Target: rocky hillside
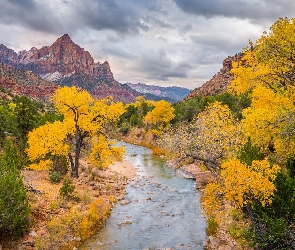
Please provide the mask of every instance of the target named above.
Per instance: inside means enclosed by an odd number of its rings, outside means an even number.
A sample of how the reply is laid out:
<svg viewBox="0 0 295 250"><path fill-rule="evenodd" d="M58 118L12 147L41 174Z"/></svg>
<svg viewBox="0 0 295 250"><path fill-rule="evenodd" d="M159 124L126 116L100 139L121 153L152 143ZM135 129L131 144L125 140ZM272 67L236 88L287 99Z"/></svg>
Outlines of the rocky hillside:
<svg viewBox="0 0 295 250"><path fill-rule="evenodd" d="M20 96L24 95L29 97L34 100L39 101L47 101L52 94L57 88L57 85L49 81L43 79L39 76L30 71L18 70L6 65L0 64L0 87L6 92L11 94Z"/></svg>
<svg viewBox="0 0 295 250"><path fill-rule="evenodd" d="M0 45L0 62L17 70L28 70L31 72L25 74L29 75L35 73L42 78L64 86L76 86L81 87L90 92L95 97L99 98L112 95L116 101L122 101L126 103L135 101L135 98L141 94L127 86L128 85L121 84L114 79L113 74L107 61L103 63L95 62L93 58L88 51L86 51L72 41L68 34L66 34L59 38L50 46L43 46L40 50L34 47L27 51L21 51L17 53L3 45ZM16 81L13 88L22 89L20 92L24 92L23 87L29 85L26 83L18 86ZM33 85L29 84L30 86L32 93L37 94L33 88ZM39 91L39 95L48 91L47 89ZM21 73L18 71L13 75Z"/></svg>
<svg viewBox="0 0 295 250"><path fill-rule="evenodd" d="M192 98L197 95L213 95L220 94L226 92L227 88L228 85L233 77L230 71L232 68L232 62L235 62L241 60L242 56L242 54L237 54L239 55L231 56L227 57L223 62L223 66L218 73L213 76L212 79L203 84L202 86L195 89L191 91L187 97L183 101L188 100Z"/></svg>
<svg viewBox="0 0 295 250"><path fill-rule="evenodd" d="M141 93L149 95L150 94L162 98L167 98L168 101L172 102L176 102L181 100L187 96L190 92L190 90L189 89L175 86L170 87L164 87L152 85L148 85L141 83L135 84L129 83L125 83L133 89Z"/></svg>

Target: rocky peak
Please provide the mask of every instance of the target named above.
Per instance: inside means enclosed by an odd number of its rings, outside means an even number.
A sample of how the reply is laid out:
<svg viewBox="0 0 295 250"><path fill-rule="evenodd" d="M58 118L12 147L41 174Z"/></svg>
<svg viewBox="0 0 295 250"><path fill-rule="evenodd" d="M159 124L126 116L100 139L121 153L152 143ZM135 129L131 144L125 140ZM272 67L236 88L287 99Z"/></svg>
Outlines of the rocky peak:
<svg viewBox="0 0 295 250"><path fill-rule="evenodd" d="M211 95L220 94L226 92L228 86L233 77L233 75L229 72L232 68L232 62L240 61L242 57L242 53L239 53L238 55L232 56L227 57L223 62L223 66L218 73L213 76L212 79L203 84L202 86L195 89L190 92L190 94L183 101L188 100L192 98L197 95Z"/></svg>
<svg viewBox="0 0 295 250"><path fill-rule="evenodd" d="M0 45L0 63L11 66L17 69L29 70L42 76L42 77L50 79L52 75L63 77L76 72L83 73L109 81L115 81L108 62L101 64L99 62L95 63L93 58L88 51L86 51L78 45L74 43L68 34L65 34L60 37L50 46L43 46L42 48L38 49L34 47L27 51L25 50L15 53L13 50L9 49L4 45Z"/></svg>

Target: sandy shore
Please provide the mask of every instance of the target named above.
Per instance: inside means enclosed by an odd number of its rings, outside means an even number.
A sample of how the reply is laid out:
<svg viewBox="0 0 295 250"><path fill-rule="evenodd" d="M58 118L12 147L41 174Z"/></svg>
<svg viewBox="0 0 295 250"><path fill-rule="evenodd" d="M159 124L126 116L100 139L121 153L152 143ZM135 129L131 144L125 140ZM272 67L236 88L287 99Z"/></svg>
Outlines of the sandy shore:
<svg viewBox="0 0 295 250"><path fill-rule="evenodd" d="M118 174L125 177L130 180L130 179L134 178L137 174L137 169L133 166L131 162L126 160L124 160L120 162L115 162L108 167L106 171L116 172Z"/></svg>

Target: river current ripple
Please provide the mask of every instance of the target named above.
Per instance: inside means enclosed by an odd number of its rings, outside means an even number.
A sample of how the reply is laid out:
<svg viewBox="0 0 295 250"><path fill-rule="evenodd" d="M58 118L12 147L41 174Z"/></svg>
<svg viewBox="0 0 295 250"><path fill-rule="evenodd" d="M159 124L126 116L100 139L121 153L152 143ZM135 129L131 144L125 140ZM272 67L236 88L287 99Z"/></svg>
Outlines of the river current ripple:
<svg viewBox="0 0 295 250"><path fill-rule="evenodd" d="M119 201L112 212L111 216L108 220L105 227L98 231L93 237L83 244L80 250L94 250L98 249L105 250L150 250L163 249L196 250L203 249L203 243L206 237L205 229L206 223L200 208L200 202L201 192L195 189L195 182L176 175L173 169L166 167L165 160L153 155L149 149L131 144L120 142L119 144L125 146L126 153L126 157L138 170L138 177L130 183L126 189L125 199L131 202L122 206Z"/></svg>

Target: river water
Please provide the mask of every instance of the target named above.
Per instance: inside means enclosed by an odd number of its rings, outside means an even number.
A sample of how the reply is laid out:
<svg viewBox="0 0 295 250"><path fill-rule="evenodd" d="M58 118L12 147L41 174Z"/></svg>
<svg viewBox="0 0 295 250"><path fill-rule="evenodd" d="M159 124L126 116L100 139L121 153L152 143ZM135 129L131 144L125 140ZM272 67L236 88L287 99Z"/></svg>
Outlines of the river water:
<svg viewBox="0 0 295 250"><path fill-rule="evenodd" d="M106 224L106 226L100 230L79 249L84 250L134 250L175 249L183 250L190 249L194 250L203 249L203 242L206 237L205 229L206 223L200 208L200 199L201 193L195 189L195 182L192 180L185 179L176 175L172 169L165 166L165 161L159 157L153 155L149 149L138 146L120 142L120 144L125 146L126 153L126 157L138 170L138 177L130 183L126 189L125 199L131 202L123 206L118 202Z"/></svg>

